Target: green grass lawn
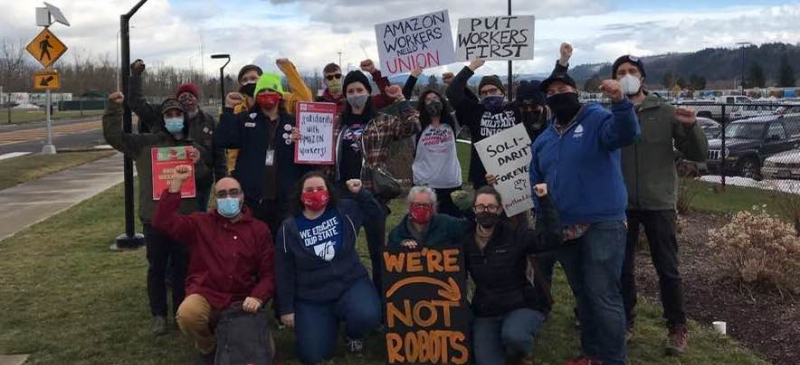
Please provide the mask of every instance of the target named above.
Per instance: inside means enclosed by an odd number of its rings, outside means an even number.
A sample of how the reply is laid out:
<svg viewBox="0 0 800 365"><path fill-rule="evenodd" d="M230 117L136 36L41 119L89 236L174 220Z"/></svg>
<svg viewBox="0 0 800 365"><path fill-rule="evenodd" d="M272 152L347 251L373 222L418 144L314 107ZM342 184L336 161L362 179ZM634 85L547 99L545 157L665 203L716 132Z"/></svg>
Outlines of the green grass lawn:
<svg viewBox="0 0 800 365"><path fill-rule="evenodd" d="M0 354L32 353L27 364L136 364L187 364L194 361L195 354L191 341L174 330L167 336L153 337L149 330L149 313L145 288L146 262L144 249L121 253L109 252L108 245L124 230L122 188L117 186L58 215L0 242L0 344ZM666 332L663 326L659 306L644 302L639 305L638 334L630 348L630 364L674 364L695 365L718 364L768 364L751 351L740 348L734 341L715 335L707 328L691 322L691 351L680 359L663 357L663 343ZM551 318L536 340L536 364L563 364L563 360L578 355L578 333L572 324L573 299L563 277L559 270L554 286L555 308ZM342 355L342 346L332 364L384 364L382 341L376 333L367 339L367 350L363 359ZM297 364L293 346L294 342L292 331L274 331L285 364ZM404 208L401 200L397 200L392 207L395 213L389 218L388 227L396 225ZM364 237L358 242L363 260L368 264Z"/></svg>
<svg viewBox="0 0 800 365"><path fill-rule="evenodd" d="M11 123L16 124L45 121L46 119L46 113L44 109L40 110L21 110L11 109ZM101 116L104 110L84 110L83 112L70 110L71 111L56 111L52 116L53 120L84 117L95 116ZM5 124L9 123L8 114L8 109L0 109L0 124Z"/></svg>
<svg viewBox="0 0 800 365"><path fill-rule="evenodd" d="M8 159L4 160L0 160L0 190L22 183L40 178L46 175L61 171L96 160L114 155L117 151L91 151L89 152L63 152L53 155L32 154Z"/></svg>

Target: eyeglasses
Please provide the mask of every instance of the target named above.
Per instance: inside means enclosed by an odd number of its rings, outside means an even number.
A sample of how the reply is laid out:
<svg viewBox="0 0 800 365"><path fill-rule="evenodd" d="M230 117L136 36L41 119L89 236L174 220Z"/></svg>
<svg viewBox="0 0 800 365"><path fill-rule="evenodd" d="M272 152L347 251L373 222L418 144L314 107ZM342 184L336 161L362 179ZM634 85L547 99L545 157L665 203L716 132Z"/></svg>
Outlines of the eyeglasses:
<svg viewBox="0 0 800 365"><path fill-rule="evenodd" d="M500 209L500 207L496 205L475 205L473 209L477 213L479 213L488 212L493 214L498 212Z"/></svg>
<svg viewBox="0 0 800 365"><path fill-rule="evenodd" d="M336 73L338 74L326 75L325 77L328 81L332 81L335 77L335 79L340 79L342 78L342 74L340 73Z"/></svg>
<svg viewBox="0 0 800 365"><path fill-rule="evenodd" d="M240 189L232 189L228 190L220 190L215 192L215 197L219 199L224 199L229 197L234 198L238 198L241 194L242 193Z"/></svg>
<svg viewBox="0 0 800 365"><path fill-rule="evenodd" d="M409 205L413 208L432 208L434 204L430 203L412 203Z"/></svg>

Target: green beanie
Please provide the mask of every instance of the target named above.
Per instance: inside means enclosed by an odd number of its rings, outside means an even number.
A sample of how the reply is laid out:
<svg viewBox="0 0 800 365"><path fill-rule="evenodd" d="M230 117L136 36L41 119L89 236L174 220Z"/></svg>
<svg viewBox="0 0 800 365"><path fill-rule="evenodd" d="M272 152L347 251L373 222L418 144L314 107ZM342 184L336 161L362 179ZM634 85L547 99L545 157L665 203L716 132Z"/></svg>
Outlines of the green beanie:
<svg viewBox="0 0 800 365"><path fill-rule="evenodd" d="M263 73L256 85L255 91L252 98L255 98L262 91L267 89L283 94L285 93L282 85L280 75L273 73Z"/></svg>

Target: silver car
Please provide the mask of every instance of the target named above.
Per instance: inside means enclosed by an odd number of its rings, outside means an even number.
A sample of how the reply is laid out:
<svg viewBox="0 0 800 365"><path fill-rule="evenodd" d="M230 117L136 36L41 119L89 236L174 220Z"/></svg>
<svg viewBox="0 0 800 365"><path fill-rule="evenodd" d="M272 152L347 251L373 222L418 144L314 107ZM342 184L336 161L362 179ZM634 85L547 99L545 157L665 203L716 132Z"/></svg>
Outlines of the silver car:
<svg viewBox="0 0 800 365"><path fill-rule="evenodd" d="M787 179L800 180L800 150L791 150L774 155L766 159L761 171L764 177L771 180L780 179Z"/></svg>

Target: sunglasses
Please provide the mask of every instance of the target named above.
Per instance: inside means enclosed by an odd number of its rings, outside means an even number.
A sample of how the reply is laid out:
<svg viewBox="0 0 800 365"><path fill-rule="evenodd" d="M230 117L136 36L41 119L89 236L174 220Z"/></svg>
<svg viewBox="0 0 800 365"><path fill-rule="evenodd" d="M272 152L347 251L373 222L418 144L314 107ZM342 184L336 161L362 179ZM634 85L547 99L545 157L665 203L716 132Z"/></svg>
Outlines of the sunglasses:
<svg viewBox="0 0 800 365"><path fill-rule="evenodd" d="M337 80L342 78L342 74L340 73L336 73L338 74L326 75L325 78L329 81L333 81L331 80L337 79Z"/></svg>
<svg viewBox="0 0 800 365"><path fill-rule="evenodd" d="M215 197L219 199L224 199L229 197L234 198L238 198L241 194L242 193L240 189L232 189L228 190L220 190L215 192Z"/></svg>

